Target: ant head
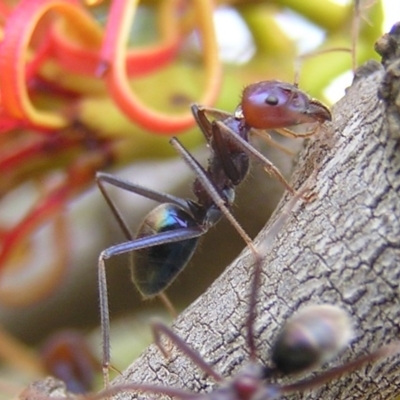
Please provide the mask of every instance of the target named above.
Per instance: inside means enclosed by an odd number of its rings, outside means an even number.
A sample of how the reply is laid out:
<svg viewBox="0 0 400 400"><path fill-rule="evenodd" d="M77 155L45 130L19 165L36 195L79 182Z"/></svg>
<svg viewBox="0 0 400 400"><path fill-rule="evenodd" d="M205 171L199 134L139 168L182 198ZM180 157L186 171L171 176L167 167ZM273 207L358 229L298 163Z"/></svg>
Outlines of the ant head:
<svg viewBox="0 0 400 400"><path fill-rule="evenodd" d="M328 108L318 101L311 98L305 93L300 90L294 85L279 81L273 80L271 81L264 81L249 85L243 91L242 98L240 106L243 117L246 123L253 128L260 129L277 129L300 124L312 122L324 123L323 122L331 119L331 114Z"/></svg>
<svg viewBox="0 0 400 400"><path fill-rule="evenodd" d="M292 316L286 323L273 346L272 359L278 370L286 374L301 372L315 366L320 365L334 356L349 343L353 334L350 318L344 310L336 306L326 304L322 305L313 305L304 308Z"/></svg>

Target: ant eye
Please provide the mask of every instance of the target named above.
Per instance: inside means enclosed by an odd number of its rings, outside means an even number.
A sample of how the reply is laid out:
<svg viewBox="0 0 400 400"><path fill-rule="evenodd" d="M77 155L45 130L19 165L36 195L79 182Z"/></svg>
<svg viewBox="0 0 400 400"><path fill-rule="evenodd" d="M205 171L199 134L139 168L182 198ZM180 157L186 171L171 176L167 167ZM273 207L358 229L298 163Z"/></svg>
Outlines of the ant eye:
<svg viewBox="0 0 400 400"><path fill-rule="evenodd" d="M268 95L270 96L266 97L264 102L269 105L274 106L279 104L279 100L277 96L273 95Z"/></svg>
<svg viewBox="0 0 400 400"><path fill-rule="evenodd" d="M334 356L343 348L348 344L352 335L352 329L350 319L347 313L342 309L336 306L326 304L309 306L301 310L290 318L286 323L275 343L272 353L272 359L278 369L285 374L301 372L317 365L321 364Z"/></svg>

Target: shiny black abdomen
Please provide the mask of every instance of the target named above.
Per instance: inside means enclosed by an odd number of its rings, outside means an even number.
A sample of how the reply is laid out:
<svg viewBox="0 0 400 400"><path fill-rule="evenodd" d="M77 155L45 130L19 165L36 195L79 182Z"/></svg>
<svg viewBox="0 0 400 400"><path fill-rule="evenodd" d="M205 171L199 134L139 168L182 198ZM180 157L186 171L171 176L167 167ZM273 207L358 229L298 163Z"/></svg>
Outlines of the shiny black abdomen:
<svg viewBox="0 0 400 400"><path fill-rule="evenodd" d="M197 246L199 238L184 239L185 228L198 228L199 224L195 220L188 212L173 204L166 203L160 205L150 212L141 226L138 231L137 238L147 237L161 232L182 230L183 236L181 240L162 244L134 251L133 256L132 279L144 297L152 297L163 291L185 267L195 250Z"/></svg>

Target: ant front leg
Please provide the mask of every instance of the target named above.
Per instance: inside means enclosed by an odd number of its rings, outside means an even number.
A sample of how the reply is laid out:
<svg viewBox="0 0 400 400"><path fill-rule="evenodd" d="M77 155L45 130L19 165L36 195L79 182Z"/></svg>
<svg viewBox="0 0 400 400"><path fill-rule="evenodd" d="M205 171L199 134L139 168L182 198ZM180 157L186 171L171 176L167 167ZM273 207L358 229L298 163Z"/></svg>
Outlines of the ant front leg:
<svg viewBox="0 0 400 400"><path fill-rule="evenodd" d="M205 107L201 105L197 104L191 104L191 110L194 118L201 131L205 137L208 143L210 142L213 136L212 133L212 123L208 118L206 114L211 115L214 119L219 120L224 120L230 118L232 118L232 114L228 112L218 109Z"/></svg>
<svg viewBox="0 0 400 400"><path fill-rule="evenodd" d="M250 130L250 134L254 134L257 135L262 138L265 142L281 151L291 157L295 157L295 153L293 151L282 145L273 139L272 138L271 136L267 131L253 128ZM279 132L278 130L275 131Z"/></svg>
<svg viewBox="0 0 400 400"><path fill-rule="evenodd" d="M308 130L303 133L292 131L291 129L285 128L280 128L274 129L275 131L283 136L290 138L298 139L301 138L308 138L313 136L317 134L321 129L321 125L317 123L314 123L317 125L310 130Z"/></svg>

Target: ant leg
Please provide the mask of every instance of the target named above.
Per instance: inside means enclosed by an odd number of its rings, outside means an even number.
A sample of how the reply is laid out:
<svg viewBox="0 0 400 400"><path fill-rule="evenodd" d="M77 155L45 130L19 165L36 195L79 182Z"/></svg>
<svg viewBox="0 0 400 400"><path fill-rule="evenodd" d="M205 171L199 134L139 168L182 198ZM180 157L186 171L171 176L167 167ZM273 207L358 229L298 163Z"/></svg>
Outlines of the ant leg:
<svg viewBox="0 0 400 400"><path fill-rule="evenodd" d="M133 193L160 203L172 203L177 205L183 209L188 211L188 206L185 200L175 196L150 189L141 186L107 173L101 172L96 172L96 182L105 200L125 235L128 240L133 240L133 236L128 227L121 214L118 210L115 204L110 197L104 185L105 182L113 186Z"/></svg>
<svg viewBox="0 0 400 400"><path fill-rule="evenodd" d="M192 105L192 112L197 123L209 143L211 138L216 139L216 134L215 123L210 122L210 121L205 114L210 114L214 119L221 121L228 118L232 118L232 114L216 109L199 106L195 104L196 105ZM251 131L259 135L265 140L287 154L293 157L293 153L286 148L271 139L270 135L264 131L258 129L252 128ZM228 167L227 173L232 169ZM229 164L229 159L224 161ZM219 156L222 156L221 152Z"/></svg>
<svg viewBox="0 0 400 400"><path fill-rule="evenodd" d="M263 166L266 171L277 178L284 186L290 193L294 194L296 192L283 176L279 170L266 157L257 150L249 143L238 135L223 123L219 121L215 121L214 123L219 129L221 133L225 134L234 142L248 155L252 157Z"/></svg>
<svg viewBox="0 0 400 400"><path fill-rule="evenodd" d="M207 117L205 116L204 112L202 112L200 106L196 104L192 104L194 105L191 105L191 110L196 123L200 129L200 130L203 134L207 142L208 143L209 143L212 137L212 133L211 124Z"/></svg>
<svg viewBox="0 0 400 400"><path fill-rule="evenodd" d="M208 143L212 137L212 132L211 123L205 114L210 114L213 118L220 120L231 118L232 114L228 112L222 110L211 108L206 107L196 104L192 104L191 109L193 116L197 124L200 128L206 139Z"/></svg>
<svg viewBox="0 0 400 400"><path fill-rule="evenodd" d="M134 237L128 226L124 220L122 215L109 195L103 183L107 183L113 186L139 195L161 203L172 203L177 205L183 209L189 211L188 206L186 201L182 199L172 195L149 189L114 176L111 174L101 172L97 172L96 177L96 182L102 194L114 216L117 221L127 240L134 241ZM175 318L177 313L168 296L164 292L157 295L170 314Z"/></svg>
<svg viewBox="0 0 400 400"><path fill-rule="evenodd" d="M315 135L320 131L321 127L317 124L317 126L309 131L307 131L303 133L298 133L291 130L287 128L280 128L274 129L275 131L284 136L290 138L296 138L294 139L303 138L307 138Z"/></svg>
<svg viewBox="0 0 400 400"><path fill-rule="evenodd" d="M182 339L177 335L169 328L161 322L155 322L151 324L151 326L156 344L166 359L168 358L168 354L165 348L161 342L161 334L163 334L169 338L181 352L189 358L201 369L208 375L214 378L215 381L219 382L223 381L223 377L218 373L206 362L204 360L199 353L192 348Z"/></svg>
<svg viewBox="0 0 400 400"><path fill-rule="evenodd" d="M221 197L217 190L209 179L205 170L198 162L179 141L176 137L170 139L170 143L181 156L186 163L194 172L203 186L205 188L212 199L217 206L236 230L256 257L259 256L252 240L237 221L232 214Z"/></svg>
<svg viewBox="0 0 400 400"><path fill-rule="evenodd" d="M232 113L222 110L214 108L203 106L197 106L197 112L203 115L209 115L213 117L214 119L221 120L232 117Z"/></svg>
<svg viewBox="0 0 400 400"><path fill-rule="evenodd" d="M272 146L273 146L283 152L289 156L294 156L294 153L290 150L272 139L271 135L267 132L263 130L252 128L250 132L252 134L258 135L260 137L266 142Z"/></svg>
<svg viewBox="0 0 400 400"><path fill-rule="evenodd" d="M168 202L173 203L185 209L188 209L186 201L184 199L174 196L170 194L150 189L115 176L114 175L102 172L97 172L96 177L96 182L102 184L104 181L111 185L122 189L142 196L161 203Z"/></svg>
<svg viewBox="0 0 400 400"><path fill-rule="evenodd" d="M163 244L177 242L184 240L198 237L204 234L202 227L193 227L191 228L185 228L158 233L154 235L145 237L115 245L101 252L99 257L98 266L98 281L99 291L100 313L102 333L102 365L104 382L106 387L109 385L110 350L110 325L108 299L106 275L105 264L105 260L116 255L123 254Z"/></svg>

